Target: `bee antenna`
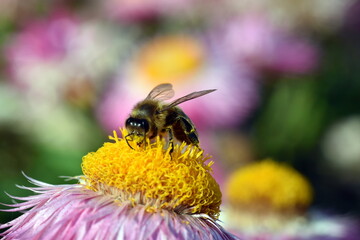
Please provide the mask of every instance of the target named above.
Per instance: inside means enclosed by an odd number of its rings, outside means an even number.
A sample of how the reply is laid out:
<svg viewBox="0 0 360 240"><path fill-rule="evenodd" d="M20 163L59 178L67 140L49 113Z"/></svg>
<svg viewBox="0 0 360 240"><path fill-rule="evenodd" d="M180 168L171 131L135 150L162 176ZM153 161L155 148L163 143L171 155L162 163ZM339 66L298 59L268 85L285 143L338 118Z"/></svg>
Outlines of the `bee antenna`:
<svg viewBox="0 0 360 240"><path fill-rule="evenodd" d="M127 143L130 148L134 150L134 149L129 143L128 137L131 137L129 136L134 135L134 132L131 132L131 133L125 136L126 143Z"/></svg>

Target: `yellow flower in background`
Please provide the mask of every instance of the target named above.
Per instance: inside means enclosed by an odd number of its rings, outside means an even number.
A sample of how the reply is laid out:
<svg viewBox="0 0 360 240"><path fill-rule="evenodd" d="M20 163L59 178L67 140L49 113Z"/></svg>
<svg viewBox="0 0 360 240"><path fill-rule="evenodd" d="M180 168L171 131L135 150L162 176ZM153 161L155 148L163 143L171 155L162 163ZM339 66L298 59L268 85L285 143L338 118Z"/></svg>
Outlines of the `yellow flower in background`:
<svg viewBox="0 0 360 240"><path fill-rule="evenodd" d="M139 54L137 61L138 72L153 81L153 85L156 85L166 81L176 82L186 78L190 75L196 73L201 68L204 63L204 50L200 42L193 38L187 36L176 35L172 36L168 36L160 37L151 42L147 43Z"/></svg>
<svg viewBox="0 0 360 240"><path fill-rule="evenodd" d="M306 209L310 204L312 200L312 188L308 180L293 168L284 164L278 163L270 159L267 159L245 167L238 170L232 174L228 181L227 187L228 201L233 205L247 207L257 205L264 205L268 208L275 210L291 212Z"/></svg>
<svg viewBox="0 0 360 240"><path fill-rule="evenodd" d="M315 211L309 211L309 207L313 199L313 189L309 182L304 176L289 165L277 162L271 159L266 159L248 165L235 171L229 178L226 187L227 205L223 207L221 219L226 229L232 232L242 239L251 240L286 240L290 239L297 240L331 239L337 240L350 239L354 239L358 232L357 222L350 218L341 216L331 216Z"/></svg>
<svg viewBox="0 0 360 240"><path fill-rule="evenodd" d="M139 46L138 51L134 54L134 58L129 63L126 73L129 78L133 81L132 85L141 86L141 88L151 88L159 84L166 82L170 82L174 85L175 89L181 88L180 86L193 84L196 85L197 78L202 74L208 63L207 54L206 56L207 47L202 40L198 36L191 34L170 34L168 35L162 35L149 39Z"/></svg>
<svg viewBox="0 0 360 240"><path fill-rule="evenodd" d="M265 160L253 163L239 169L231 174L226 185L226 195L228 204L223 210L222 220L225 227L244 239L257 239L260 237L265 240L276 239L288 239L297 236L299 230L306 222L304 214L312 200L313 189L307 179L294 169L288 165L279 163L271 159L265 159Z"/></svg>

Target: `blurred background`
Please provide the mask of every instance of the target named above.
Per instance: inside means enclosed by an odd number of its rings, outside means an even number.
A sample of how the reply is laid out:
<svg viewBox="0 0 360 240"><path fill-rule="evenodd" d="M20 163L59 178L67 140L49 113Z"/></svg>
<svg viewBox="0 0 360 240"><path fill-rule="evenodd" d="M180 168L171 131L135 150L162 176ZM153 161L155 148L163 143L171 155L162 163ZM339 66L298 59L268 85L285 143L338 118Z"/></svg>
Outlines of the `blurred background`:
<svg viewBox="0 0 360 240"><path fill-rule="evenodd" d="M248 164L269 157L292 166L308 179L314 190L313 208L356 217L360 215L360 3L355 0L316 0L290 1L280 0L248 1L226 0L136 0L77 1L63 0L46 1L36 0L0 0L0 202L9 203L10 199L4 192L23 197L29 193L16 188L14 184L27 185L23 173L33 178L53 184L65 183L59 176L80 176L82 156L99 148L112 132L124 126L124 122L133 106L145 97L152 88L160 83L169 82L174 85L176 98L194 91L217 88L216 92L182 104L182 108L195 124L199 132L201 146L213 156L215 176L222 187L231 172ZM18 215L1 212L0 223L10 220Z"/></svg>

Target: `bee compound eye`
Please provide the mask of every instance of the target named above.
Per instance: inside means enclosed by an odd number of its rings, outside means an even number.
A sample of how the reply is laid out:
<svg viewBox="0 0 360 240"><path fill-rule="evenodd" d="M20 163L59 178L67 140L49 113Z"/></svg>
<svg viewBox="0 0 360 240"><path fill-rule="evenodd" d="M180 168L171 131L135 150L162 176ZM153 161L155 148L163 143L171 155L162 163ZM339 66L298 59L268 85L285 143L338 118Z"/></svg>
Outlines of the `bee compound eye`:
<svg viewBox="0 0 360 240"><path fill-rule="evenodd" d="M126 120L125 125L128 129L128 127L133 127L135 123L134 120L134 118L130 117Z"/></svg>
<svg viewBox="0 0 360 240"><path fill-rule="evenodd" d="M131 122L130 118L128 118L125 122L125 126L128 127L130 126Z"/></svg>
<svg viewBox="0 0 360 240"><path fill-rule="evenodd" d="M147 120L142 120L141 123L142 126L146 133L147 132L149 131L149 124Z"/></svg>

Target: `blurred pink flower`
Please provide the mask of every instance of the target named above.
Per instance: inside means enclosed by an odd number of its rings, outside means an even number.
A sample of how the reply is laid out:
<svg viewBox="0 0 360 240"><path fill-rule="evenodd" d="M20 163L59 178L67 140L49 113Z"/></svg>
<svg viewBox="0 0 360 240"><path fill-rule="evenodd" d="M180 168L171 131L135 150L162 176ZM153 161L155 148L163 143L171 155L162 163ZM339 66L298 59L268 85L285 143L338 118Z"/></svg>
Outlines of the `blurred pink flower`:
<svg viewBox="0 0 360 240"><path fill-rule="evenodd" d="M342 25L344 20L344 16L347 10L351 8L353 4L357 0L305 0L299 1L277 0L247 1L229 0L225 0L227 6L234 15L245 15L251 12L255 12L261 14L261 16L266 16L269 22L273 23L278 26L284 27L288 29L306 30L315 31L323 33L337 31Z"/></svg>
<svg viewBox="0 0 360 240"><path fill-rule="evenodd" d="M28 93L38 97L45 97L50 100L62 97L78 85L84 86L84 82L91 87L86 90L98 88L104 80L117 66L119 62L119 57L124 45L126 45L126 37L120 37L121 32L113 31L112 27L96 21L84 21L77 19L64 11L60 11L50 15L49 17L41 19L36 19L28 23L21 29L12 36L5 47L5 58L11 79ZM84 91L85 97L87 97L88 91Z"/></svg>
<svg viewBox="0 0 360 240"><path fill-rule="evenodd" d="M196 91L208 89L217 89L217 91L182 104L180 106L193 121L199 130L211 128L230 127L243 122L249 115L257 104L258 100L258 89L255 74L247 68L242 68L229 61L218 54L219 49L211 48L204 39L188 35L159 37L144 44L135 55L121 71L105 93L97 111L100 122L107 130L112 130L124 125L125 121L134 105L145 98L152 88L160 83L169 82L173 84L175 92L175 99Z"/></svg>
<svg viewBox="0 0 360 240"><path fill-rule="evenodd" d="M88 116L78 108L91 108L96 101L97 92L101 90L105 82L119 64L124 48L128 48L130 33L124 34L118 27L115 32L112 26L93 20L83 20L77 19L65 11L52 13L48 18L35 19L29 22L11 36L5 46L5 63L8 69L10 84L16 87L20 94L19 101L23 103L25 111L17 113L17 126L25 133L30 134L35 141L40 141L43 145L58 148L56 149L89 147L90 141L80 141L81 146L74 144L83 138L88 139L94 139L93 134L89 129L94 129L94 124Z"/></svg>
<svg viewBox="0 0 360 240"><path fill-rule="evenodd" d="M235 59L242 64L248 64L261 70L268 70L283 73L303 74L311 72L317 67L319 59L319 50L311 40L291 33L272 24L263 17L253 14L249 14L236 18L230 21L225 22L220 31L216 31L213 35L213 40L215 45L220 45L225 53L230 57Z"/></svg>
<svg viewBox="0 0 360 240"><path fill-rule="evenodd" d="M154 0L109 0L103 2L103 7L108 15L119 20L132 22L143 21L154 19L166 15L171 15L175 14L179 11L190 10L196 1L197 0Z"/></svg>

